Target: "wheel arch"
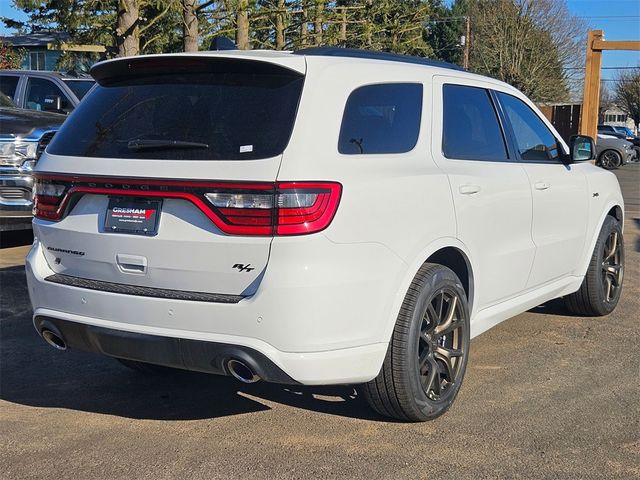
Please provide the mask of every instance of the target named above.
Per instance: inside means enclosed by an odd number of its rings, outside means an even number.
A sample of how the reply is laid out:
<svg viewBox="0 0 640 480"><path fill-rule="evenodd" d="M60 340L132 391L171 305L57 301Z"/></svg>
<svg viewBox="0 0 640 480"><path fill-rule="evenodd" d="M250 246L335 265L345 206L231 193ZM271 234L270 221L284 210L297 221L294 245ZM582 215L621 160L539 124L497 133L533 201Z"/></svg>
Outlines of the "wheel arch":
<svg viewBox="0 0 640 480"><path fill-rule="evenodd" d="M414 261L409 264L404 277L397 291L384 334L384 341L389 341L399 313L410 285L418 271L426 263L436 263L450 268L460 279L467 296L470 315L473 317L475 293L474 267L468 250L464 244L452 236L434 241L425 249L416 256Z"/></svg>
<svg viewBox="0 0 640 480"><path fill-rule="evenodd" d="M599 219L588 243L586 245L586 250L583 256L582 262L577 272L580 276L584 276L586 274L591 257L601 230L607 217L611 216L620 222L621 228L624 232L624 211L622 205L619 203L614 201L610 201L605 209L603 209Z"/></svg>

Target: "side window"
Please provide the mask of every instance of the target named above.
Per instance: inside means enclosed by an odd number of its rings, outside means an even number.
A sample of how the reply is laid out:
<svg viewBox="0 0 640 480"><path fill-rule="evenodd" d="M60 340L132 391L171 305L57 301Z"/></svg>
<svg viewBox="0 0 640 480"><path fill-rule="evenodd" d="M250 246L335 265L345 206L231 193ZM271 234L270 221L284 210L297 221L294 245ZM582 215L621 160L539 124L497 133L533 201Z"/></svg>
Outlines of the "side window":
<svg viewBox="0 0 640 480"><path fill-rule="evenodd" d="M68 110L70 107L70 103L65 95L59 87L49 80L38 78L29 78L27 84L25 99L25 107L34 110L45 110L45 106L48 104L47 97L49 97L49 103L52 103L52 97L60 97L61 101L61 110ZM48 108L48 110L52 110L52 108Z"/></svg>
<svg viewBox="0 0 640 480"><path fill-rule="evenodd" d="M484 160L495 161L506 161L508 157L503 134L489 93L486 89L459 85L445 84L443 88L443 129L442 148L444 156L450 159Z"/></svg>
<svg viewBox="0 0 640 480"><path fill-rule="evenodd" d="M522 159L526 161L553 161L559 159L559 147L556 139L552 133L545 124L531 108L519 99L513 96L504 93L496 92L507 118L511 125L517 148Z"/></svg>
<svg viewBox="0 0 640 480"><path fill-rule="evenodd" d="M19 76L5 75L0 75L0 91L7 96L14 100L17 87L19 79Z"/></svg>
<svg viewBox="0 0 640 480"><path fill-rule="evenodd" d="M398 83L396 84L383 84L364 86L353 91L347 101L342 121L338 146L339 152L343 154L387 154L408 152L415 147L420 129L423 91L422 84Z"/></svg>

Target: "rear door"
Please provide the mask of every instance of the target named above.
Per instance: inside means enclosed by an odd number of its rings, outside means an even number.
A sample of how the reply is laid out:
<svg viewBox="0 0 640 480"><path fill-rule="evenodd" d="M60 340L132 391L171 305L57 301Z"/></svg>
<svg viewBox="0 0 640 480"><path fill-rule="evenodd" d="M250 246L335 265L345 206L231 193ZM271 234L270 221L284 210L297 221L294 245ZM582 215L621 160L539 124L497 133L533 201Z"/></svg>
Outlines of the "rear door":
<svg viewBox="0 0 640 480"><path fill-rule="evenodd" d="M519 98L505 93L497 92L496 96L499 101L507 123L512 132L518 156L529 179L533 200L533 219L532 232L536 250L535 260L528 283L528 287L535 287L557 278L571 274L577 267L584 248L588 218L587 181L583 171L587 165L578 163L566 165L561 162L560 155L562 147L551 130L534 110Z"/></svg>
<svg viewBox="0 0 640 480"><path fill-rule="evenodd" d="M480 310L524 291L533 260L535 248L531 238L532 201L528 178L523 168L515 159L507 146L504 133L489 89L481 83L461 78L434 77L434 108L432 153L438 164L448 175L455 207L458 238L468 247L473 260L477 303Z"/></svg>
<svg viewBox="0 0 640 480"><path fill-rule="evenodd" d="M195 57L154 57L121 64L111 62L93 72L101 84L92 90L64 124L38 164L37 185L39 217L53 220L35 220L36 235L42 241L49 265L58 274L101 281L185 291L246 295L254 292L268 263L274 206L274 185L283 152L291 135L302 88L304 64L291 68L260 61Z"/></svg>

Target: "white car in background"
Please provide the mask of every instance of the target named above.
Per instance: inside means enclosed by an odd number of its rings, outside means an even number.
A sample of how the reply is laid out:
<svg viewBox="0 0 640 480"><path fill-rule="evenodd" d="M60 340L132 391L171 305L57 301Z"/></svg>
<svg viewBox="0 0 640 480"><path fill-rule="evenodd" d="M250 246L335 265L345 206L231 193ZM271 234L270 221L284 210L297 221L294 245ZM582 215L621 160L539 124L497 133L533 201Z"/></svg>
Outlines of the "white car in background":
<svg viewBox="0 0 640 480"><path fill-rule="evenodd" d="M91 71L98 84L64 124L37 165L34 231L36 239L26 261L35 327L48 343L59 349L75 348L109 355L142 370L153 364L233 376L244 382L265 381L295 384L361 384L371 406L382 415L413 421L429 420L447 411L459 391L468 359L470 339L504 320L557 297L564 297L572 313L605 316L617 306L623 283L623 202L616 176L593 165L594 143L587 137L574 137L569 147L525 95L507 84L424 59L346 49L318 48L293 53L249 51L144 56L99 62Z"/></svg>

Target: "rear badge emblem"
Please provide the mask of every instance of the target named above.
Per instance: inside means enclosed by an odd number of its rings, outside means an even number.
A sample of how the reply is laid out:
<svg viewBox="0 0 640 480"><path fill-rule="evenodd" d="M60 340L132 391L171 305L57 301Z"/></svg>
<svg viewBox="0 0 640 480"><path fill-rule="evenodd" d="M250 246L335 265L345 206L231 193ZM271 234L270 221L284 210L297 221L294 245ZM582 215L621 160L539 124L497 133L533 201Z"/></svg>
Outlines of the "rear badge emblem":
<svg viewBox="0 0 640 480"><path fill-rule="evenodd" d="M238 269L239 272L249 272L255 269L254 267L251 267L251 264L245 264L247 265L241 264L236 264L231 268Z"/></svg>

